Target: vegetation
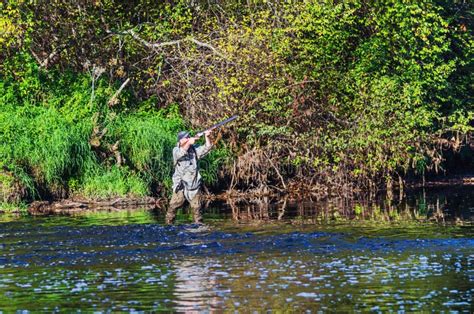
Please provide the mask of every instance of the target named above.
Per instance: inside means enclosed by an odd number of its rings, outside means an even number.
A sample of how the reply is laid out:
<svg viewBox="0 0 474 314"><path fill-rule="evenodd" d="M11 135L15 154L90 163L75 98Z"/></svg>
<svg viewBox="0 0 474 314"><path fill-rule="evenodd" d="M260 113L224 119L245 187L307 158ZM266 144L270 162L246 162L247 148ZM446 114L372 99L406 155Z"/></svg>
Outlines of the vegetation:
<svg viewBox="0 0 474 314"><path fill-rule="evenodd" d="M172 168L170 157L176 132L184 127L199 129L232 114L241 114L240 122L217 135L225 138L203 166L206 183L222 188L286 189L296 186L307 186L323 191L350 194L392 187L394 179L401 184L408 175L424 175L425 171L442 169L445 151L455 152L470 146L473 128L474 114L472 98L472 4L464 1L423 0L408 4L402 0L368 1L256 1L250 2L228 1L99 1L83 4L71 1L32 3L20 0L1 3L0 38L2 64L0 74L0 152L2 200L12 202L33 198L60 197L77 194L93 197L166 193Z"/></svg>
<svg viewBox="0 0 474 314"><path fill-rule="evenodd" d="M0 202L0 213L26 213L27 211L28 206L27 203L23 202L14 203L10 202Z"/></svg>

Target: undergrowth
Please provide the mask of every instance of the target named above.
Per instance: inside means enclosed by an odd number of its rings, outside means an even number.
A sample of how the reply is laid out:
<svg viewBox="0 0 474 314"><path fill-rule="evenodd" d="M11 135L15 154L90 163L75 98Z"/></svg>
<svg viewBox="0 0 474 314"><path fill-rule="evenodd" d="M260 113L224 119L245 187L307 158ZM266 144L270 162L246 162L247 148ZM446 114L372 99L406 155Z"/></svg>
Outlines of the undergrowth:
<svg viewBox="0 0 474 314"><path fill-rule="evenodd" d="M13 200L29 200L49 198L62 198L74 195L96 198L120 196L138 197L168 192L171 185L172 163L172 150L176 142L176 133L186 127L177 106L173 105L160 109L145 111L124 109L124 106L110 107L107 102L116 90L116 86L110 86L104 79L95 83L93 98L90 77L82 75L43 73L32 63L21 79L0 78L0 137L2 141L0 148L0 185L2 189L0 200L5 203ZM210 167L203 167L203 175L207 184L217 181L218 163L223 153L208 157ZM134 106L133 99L125 97L121 100L129 102L126 107L140 108L140 104Z"/></svg>

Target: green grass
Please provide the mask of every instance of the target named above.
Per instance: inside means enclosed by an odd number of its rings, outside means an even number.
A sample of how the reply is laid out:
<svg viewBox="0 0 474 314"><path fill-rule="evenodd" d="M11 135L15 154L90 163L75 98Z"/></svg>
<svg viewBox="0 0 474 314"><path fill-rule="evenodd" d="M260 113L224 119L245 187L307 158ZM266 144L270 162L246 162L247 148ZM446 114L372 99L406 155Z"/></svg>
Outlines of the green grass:
<svg viewBox="0 0 474 314"><path fill-rule="evenodd" d="M26 213L28 208L28 206L25 202L13 203L4 202L0 202L0 212L10 213L17 212L22 213Z"/></svg>
<svg viewBox="0 0 474 314"><path fill-rule="evenodd" d="M42 199L45 195L79 195L92 198L98 198L120 196L140 197L151 194L151 186L161 186L163 192L169 191L173 169L172 158L172 150L176 143L176 133L186 127L176 104L160 110L150 108L146 111L109 108L106 103L116 89L103 80L99 80L96 85L94 101L91 102L90 79L86 76L67 73L58 74L51 72L46 75L37 71L32 65L31 73L21 82L0 78L0 126L0 137L2 141L0 148L0 165L8 175L3 175L0 169L0 185L6 189L14 187L13 182L18 182L21 189L26 191L22 197L26 200ZM217 168L223 154L218 152L213 159L212 155L208 157L210 167L203 169L205 181L209 183L217 181ZM106 130L105 135L99 139L99 145L91 146L90 142L97 130ZM122 164L117 163L116 156L111 148L117 141ZM140 104L127 103L126 108L141 108ZM8 196L4 193L0 198L0 202L6 202ZM129 97L125 101L133 102Z"/></svg>
<svg viewBox="0 0 474 314"><path fill-rule="evenodd" d="M107 139L111 142L119 141L120 150L125 161L130 167L140 174L141 179L149 184L154 183L159 183L168 185L173 169L172 158L172 150L176 143L176 133L183 128L183 122L176 111L172 108L169 110L164 110L152 113L138 113L127 115L122 115L108 125L109 131Z"/></svg>
<svg viewBox="0 0 474 314"><path fill-rule="evenodd" d="M80 194L87 197L97 198L97 197L101 198L118 196L123 197L127 196L134 197L139 197L147 195L149 191L145 181L125 167L112 166L110 169L99 167L85 174L83 178L80 186L76 193Z"/></svg>

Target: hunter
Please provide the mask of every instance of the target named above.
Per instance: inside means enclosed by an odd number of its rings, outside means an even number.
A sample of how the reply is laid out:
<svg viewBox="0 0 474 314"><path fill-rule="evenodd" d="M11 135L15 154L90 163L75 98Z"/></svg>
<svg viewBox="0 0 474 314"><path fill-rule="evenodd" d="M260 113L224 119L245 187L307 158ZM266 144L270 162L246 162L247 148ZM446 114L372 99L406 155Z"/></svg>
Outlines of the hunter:
<svg viewBox="0 0 474 314"><path fill-rule="evenodd" d="M210 136L211 130L204 131L205 139L205 146L193 145L200 137L190 137L189 132L185 131L179 132L177 138L178 141L177 145L173 150L173 159L175 170L172 178L173 184L173 193L171 198L166 216L166 224L173 224L176 216L176 210L184 204L185 200L189 202L193 212L193 218L195 223L202 223L200 187L201 189L201 176L199 172L198 160L208 154L212 147Z"/></svg>

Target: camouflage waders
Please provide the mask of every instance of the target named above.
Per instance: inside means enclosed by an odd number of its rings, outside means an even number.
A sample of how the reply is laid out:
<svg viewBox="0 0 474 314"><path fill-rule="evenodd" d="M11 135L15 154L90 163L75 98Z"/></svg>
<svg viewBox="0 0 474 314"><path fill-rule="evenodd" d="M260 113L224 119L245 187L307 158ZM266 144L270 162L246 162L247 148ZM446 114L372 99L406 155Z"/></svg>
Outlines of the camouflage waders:
<svg viewBox="0 0 474 314"><path fill-rule="evenodd" d="M201 182L201 177L199 170L198 160L208 154L212 147L212 145L197 146L195 145L191 146L187 151L178 145L173 150L173 159L175 166L175 170L172 178L173 182L173 193L166 216L166 223L171 225L174 221L176 216L176 210L183 205L186 200L189 202L193 211L194 222L198 223L202 221L201 208L201 198L200 194Z"/></svg>
<svg viewBox="0 0 474 314"><path fill-rule="evenodd" d="M166 216L166 224L173 224L176 216L176 212L178 208L182 207L186 200L183 190L173 193L170 201L168 210ZM200 223L202 222L200 193L198 192L189 203L191 208L193 212L193 219L195 223Z"/></svg>

